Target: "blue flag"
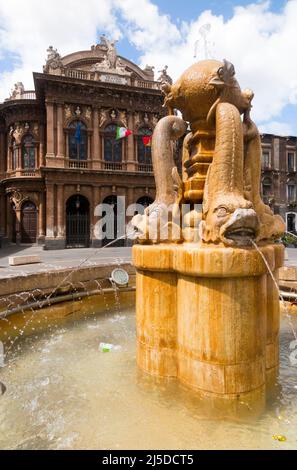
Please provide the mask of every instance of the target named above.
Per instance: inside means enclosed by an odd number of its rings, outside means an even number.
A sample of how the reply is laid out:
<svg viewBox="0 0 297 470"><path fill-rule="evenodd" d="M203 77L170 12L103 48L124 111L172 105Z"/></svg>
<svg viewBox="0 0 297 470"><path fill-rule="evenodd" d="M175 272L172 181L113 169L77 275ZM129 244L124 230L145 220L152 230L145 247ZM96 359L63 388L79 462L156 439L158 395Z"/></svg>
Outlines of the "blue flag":
<svg viewBox="0 0 297 470"><path fill-rule="evenodd" d="M76 127L75 134L75 139L77 144L80 144L81 142L81 124L82 123L78 122Z"/></svg>

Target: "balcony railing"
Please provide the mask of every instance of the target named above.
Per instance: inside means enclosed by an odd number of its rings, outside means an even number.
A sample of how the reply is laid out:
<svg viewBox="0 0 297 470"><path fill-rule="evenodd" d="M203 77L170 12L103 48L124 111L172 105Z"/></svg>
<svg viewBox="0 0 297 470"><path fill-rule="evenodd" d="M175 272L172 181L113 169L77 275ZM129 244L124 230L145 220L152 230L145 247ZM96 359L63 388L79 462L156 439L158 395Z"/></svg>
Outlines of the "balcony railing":
<svg viewBox="0 0 297 470"><path fill-rule="evenodd" d="M121 171L126 169L126 165L122 163L110 162L104 162L104 169L107 170L114 170Z"/></svg>
<svg viewBox="0 0 297 470"><path fill-rule="evenodd" d="M36 100L36 95L35 91L31 90L29 91L25 91L21 93L14 94L5 100L5 101L24 100Z"/></svg>
<svg viewBox="0 0 297 470"><path fill-rule="evenodd" d="M153 166L150 164L138 164L137 170L140 172L150 173L153 172Z"/></svg>
<svg viewBox="0 0 297 470"><path fill-rule="evenodd" d="M40 176L40 171L35 169L20 169L16 170L8 170L7 172L7 176L8 178L17 177L33 177Z"/></svg>
<svg viewBox="0 0 297 470"><path fill-rule="evenodd" d="M88 169L88 161L70 160L69 161L69 168L74 169Z"/></svg>
<svg viewBox="0 0 297 470"><path fill-rule="evenodd" d="M161 82L159 82L148 80L140 80L131 78L129 75L122 75L114 73L110 73L105 71L87 71L65 68L61 68L59 75L71 78L82 80L100 81L105 82L107 81L111 83L120 84L148 89L160 89L161 85Z"/></svg>

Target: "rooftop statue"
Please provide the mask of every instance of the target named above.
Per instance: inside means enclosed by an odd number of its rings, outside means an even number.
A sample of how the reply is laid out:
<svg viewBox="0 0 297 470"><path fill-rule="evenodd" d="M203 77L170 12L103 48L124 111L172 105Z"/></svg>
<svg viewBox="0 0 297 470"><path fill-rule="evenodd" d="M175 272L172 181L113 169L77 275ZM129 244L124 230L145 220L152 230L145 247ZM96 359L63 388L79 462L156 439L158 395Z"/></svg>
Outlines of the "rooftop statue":
<svg viewBox="0 0 297 470"><path fill-rule="evenodd" d="M123 75L130 75L130 72L127 71L125 65L118 56L117 53L116 47L115 45L117 41L111 41L107 39L105 35L101 35L101 41L99 47L101 50L103 45L106 51L105 55L102 61L95 64L91 67L91 71L106 72L118 74Z"/></svg>
<svg viewBox="0 0 297 470"><path fill-rule="evenodd" d="M55 70L59 68L63 67L63 65L60 54L57 51L57 49L54 49L53 46L49 46L47 50L47 57L46 64L43 68L43 72L47 73L51 70L49 69Z"/></svg>
<svg viewBox="0 0 297 470"><path fill-rule="evenodd" d="M11 99L20 99L23 94L24 94L25 90L24 86L22 82L18 82L14 85L14 89L11 92L10 100Z"/></svg>
<svg viewBox="0 0 297 470"><path fill-rule="evenodd" d="M116 47L115 45L117 41L111 41L104 35L102 35L100 39L101 39L101 44L103 44L106 46L107 50L107 61L109 65L109 68L114 69L116 66L117 58L117 54Z"/></svg>
<svg viewBox="0 0 297 470"><path fill-rule="evenodd" d="M157 73L160 73L160 75L158 79L158 81L162 82L164 84L168 83L166 84L172 85L172 78L168 75L167 70L168 70L168 66L166 64L165 67Z"/></svg>
<svg viewBox="0 0 297 470"><path fill-rule="evenodd" d="M184 203L203 204L202 214L192 214L194 219L201 221L199 229L200 237L204 243L222 243L226 245L248 245L251 239L258 241L271 241L280 237L286 228L281 217L273 214L270 208L263 203L260 193L261 151L259 131L250 116L253 94L251 90L242 91L236 79L234 66L229 61L205 60L196 63L184 72L178 81L172 85L165 80L162 88L165 95L165 104L169 110L169 114L174 114L174 108L181 111L183 119L173 116L164 117L155 128L152 144L152 153L157 193L156 201L148 207L144 216L136 216L134 222L141 232L138 239L145 243L149 242L147 233L153 218L155 224L156 210L161 221L169 201L180 206ZM180 178L174 167L171 144L173 128L179 128L180 132L185 133L187 127L185 121L189 122L191 132L185 137L183 147L183 179ZM178 196L175 192L174 179L178 187ZM155 237L154 242L159 242L161 237ZM173 172L173 178L167 176Z"/></svg>

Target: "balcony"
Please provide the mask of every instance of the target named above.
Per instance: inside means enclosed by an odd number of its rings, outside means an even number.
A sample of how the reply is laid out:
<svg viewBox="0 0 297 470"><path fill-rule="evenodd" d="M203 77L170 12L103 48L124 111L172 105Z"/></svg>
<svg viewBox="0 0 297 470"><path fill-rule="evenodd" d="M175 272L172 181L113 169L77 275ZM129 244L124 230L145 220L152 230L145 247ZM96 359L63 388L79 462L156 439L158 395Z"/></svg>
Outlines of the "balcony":
<svg viewBox="0 0 297 470"><path fill-rule="evenodd" d="M8 170L7 173L7 178L11 178L30 177L40 177L40 171L35 169L19 169L17 170Z"/></svg>
<svg viewBox="0 0 297 470"><path fill-rule="evenodd" d="M133 86L146 89L151 89L160 90L161 82L158 82L150 80L141 80L132 78L127 75L122 75L110 72L102 71L87 71L63 67L58 71L57 75L80 80L84 80L97 81L105 83L106 82L114 84Z"/></svg>
<svg viewBox="0 0 297 470"><path fill-rule="evenodd" d="M153 166L150 164L142 164L138 163L137 171L147 173L152 173L153 171Z"/></svg>
<svg viewBox="0 0 297 470"><path fill-rule="evenodd" d="M69 160L69 168L72 169L88 169L88 161L73 160Z"/></svg>
<svg viewBox="0 0 297 470"><path fill-rule="evenodd" d="M34 90L29 90L31 91L24 91L14 94L14 93L8 98L5 101L25 100L36 100L36 94Z"/></svg>
<svg viewBox="0 0 297 470"><path fill-rule="evenodd" d="M104 169L107 170L112 170L121 171L126 170L126 164L124 164L120 162L119 163L113 162L104 162Z"/></svg>

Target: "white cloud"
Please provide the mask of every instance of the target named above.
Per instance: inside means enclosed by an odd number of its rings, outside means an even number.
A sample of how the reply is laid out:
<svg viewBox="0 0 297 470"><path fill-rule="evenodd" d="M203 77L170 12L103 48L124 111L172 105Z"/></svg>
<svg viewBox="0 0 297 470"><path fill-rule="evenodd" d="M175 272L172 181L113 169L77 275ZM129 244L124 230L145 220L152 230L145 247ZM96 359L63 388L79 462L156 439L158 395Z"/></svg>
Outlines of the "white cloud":
<svg viewBox="0 0 297 470"><path fill-rule="evenodd" d="M294 133L291 125L287 123L278 121L270 121L270 122L263 124L259 126L259 130L261 133L265 133L278 135L283 136L289 136L294 135Z"/></svg>
<svg viewBox="0 0 297 470"><path fill-rule="evenodd" d="M273 13L269 8L269 2L238 7L234 8L234 15L226 22L222 16L217 16L209 11L205 11L190 23L183 23L179 33L171 35L168 41L168 25L156 24L158 31L157 43L147 41L145 34L141 35L139 31L145 28L137 18L132 19L134 23L128 30L131 39L142 51L141 64L151 63L155 65L157 70L167 64L172 75L175 80L189 66L195 61L194 57L195 43L200 38L198 45L198 52L203 59L204 46L199 31L202 25L208 23L212 26L207 38L213 57L220 59L226 58L234 63L237 72L237 76L242 88L252 88L255 93L253 112L254 119L259 123L272 122L279 115L286 104L297 104L297 61L294 57L294 52L297 48L296 24L297 20L297 0L289 0L281 13ZM129 3L136 6L137 0L130 0ZM146 32L152 28L147 26ZM167 47L162 47L163 42ZM261 128L266 128L264 123ZM143 38L142 44L139 42Z"/></svg>
<svg viewBox="0 0 297 470"><path fill-rule="evenodd" d="M158 72L166 63L174 80L196 60L193 56L195 43L200 38L197 49L200 59L204 49L199 30L203 24L208 23L212 26L208 36L209 45L212 55L219 59L226 58L234 63L241 86L252 88L255 92L253 117L261 126L262 131L270 129L291 129L287 123L279 122L282 109L288 104L297 104L297 61L294 56L294 52L297 48L296 24L297 20L297 0L289 0L283 11L274 14L269 7L269 2L252 4L235 8L232 17L225 22L223 16L206 11L190 22L179 22L175 24L169 16L162 14L152 0L83 0L68 0L45 2L34 0L28 0L23 4L18 0L0 0L0 57L6 52L19 52L22 63L11 72L0 73L0 100L7 96L10 89L16 81L22 80L27 88L32 86L32 70L40 71L45 60L45 52L49 44L53 44L62 55L89 47L97 38L97 31L107 30L115 38L122 34L127 36L130 41L140 52L140 65L153 64Z"/></svg>
<svg viewBox="0 0 297 470"><path fill-rule="evenodd" d="M147 0L125 0L124 2L121 0L114 0L114 3L121 13L122 16L127 23L127 34L131 42L140 50L152 50L158 53L165 53L168 47L172 48L174 44L175 44L182 40L182 36L177 26L175 26L167 15L161 15L158 9L158 7Z"/></svg>
<svg viewBox="0 0 297 470"><path fill-rule="evenodd" d="M46 57L46 50L49 45L54 45L63 56L76 50L89 49L96 39L96 29L110 31L113 37L118 37L120 32L112 11L112 3L108 0L86 0L82 2L78 0L51 0L51 2L45 2L37 0L27 0L23 2L16 0L0 0L0 53L3 57L5 51L18 53L22 63L11 72L0 73L0 84L1 94L0 99L6 98L15 81L23 81L27 89L33 87L32 71L41 71Z"/></svg>

